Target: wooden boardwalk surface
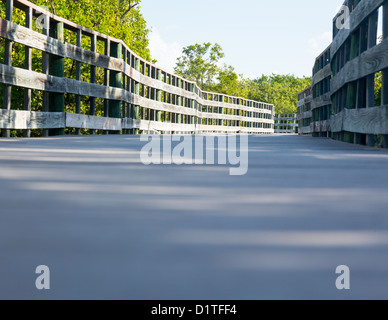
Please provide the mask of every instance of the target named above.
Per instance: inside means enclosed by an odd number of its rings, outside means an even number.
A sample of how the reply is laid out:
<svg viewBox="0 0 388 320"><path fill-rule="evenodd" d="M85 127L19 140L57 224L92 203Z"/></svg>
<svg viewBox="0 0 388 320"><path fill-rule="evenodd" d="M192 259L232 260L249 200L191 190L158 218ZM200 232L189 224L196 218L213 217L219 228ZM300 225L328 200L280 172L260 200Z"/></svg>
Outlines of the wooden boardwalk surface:
<svg viewBox="0 0 388 320"><path fill-rule="evenodd" d="M388 298L388 151L367 148L324 139L292 136L250 136L249 170L246 176L229 176L226 166L144 166L138 158L142 144L138 137L118 136L68 137L21 140L0 140L0 299L16 298L51 299L63 298L174 299L300 299ZM35 267L46 264L51 270L51 290L39 291L35 288ZM351 291L337 291L335 268L340 265L348 265L351 271Z"/></svg>

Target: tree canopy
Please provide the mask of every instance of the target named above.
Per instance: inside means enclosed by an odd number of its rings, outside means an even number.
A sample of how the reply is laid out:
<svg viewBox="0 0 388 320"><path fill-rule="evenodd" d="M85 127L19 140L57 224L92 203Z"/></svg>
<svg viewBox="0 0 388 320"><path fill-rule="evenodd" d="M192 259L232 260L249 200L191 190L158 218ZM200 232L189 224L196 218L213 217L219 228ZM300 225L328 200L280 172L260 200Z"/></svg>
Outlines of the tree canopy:
<svg viewBox="0 0 388 320"><path fill-rule="evenodd" d="M312 80L311 77L307 77L299 78L293 75L279 75L273 74L269 76L262 75L261 77L249 82L249 91L248 98L250 99L264 102L274 104L277 113L292 113L297 112L297 101L298 93L310 85Z"/></svg>
<svg viewBox="0 0 388 320"><path fill-rule="evenodd" d="M134 53L151 62L151 55L149 47L149 35L150 31L144 18L141 13L140 0L135 1L131 0L75 0L71 1L65 0L29 0L35 4L44 7L55 14L82 26L124 41ZM26 16L20 10L14 9L14 22L23 25ZM0 1L0 16L5 18L5 3ZM68 32L65 36L65 41L73 43L76 35L70 35ZM88 47L87 43L83 41L83 48Z"/></svg>
<svg viewBox="0 0 388 320"><path fill-rule="evenodd" d="M136 1L124 0L75 0L71 1L65 0L31 0L35 4L48 7L55 14L66 19L83 26L124 41L132 50L146 60L151 61L151 56L149 48L149 40L148 36L150 31L147 26L146 22L141 13L140 8L140 4L141 0Z"/></svg>
<svg viewBox="0 0 388 320"><path fill-rule="evenodd" d="M214 84L214 79L221 69L217 65L220 59L224 57L224 54L220 45L216 44L212 45L211 43L206 43L202 44L196 44L183 48L183 54L178 60L174 72L190 81L194 81L205 90L211 89Z"/></svg>

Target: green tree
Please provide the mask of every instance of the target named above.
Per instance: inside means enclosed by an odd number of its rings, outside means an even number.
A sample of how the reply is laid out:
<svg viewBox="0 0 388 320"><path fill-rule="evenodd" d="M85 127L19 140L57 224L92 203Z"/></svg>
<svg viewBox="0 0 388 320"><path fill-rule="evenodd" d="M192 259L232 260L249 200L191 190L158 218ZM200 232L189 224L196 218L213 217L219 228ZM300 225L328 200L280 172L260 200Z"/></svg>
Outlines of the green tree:
<svg viewBox="0 0 388 320"><path fill-rule="evenodd" d="M269 76L262 75L260 78L250 81L249 86L249 99L274 104L277 113L292 113L297 112L297 94L311 84L311 77L298 78L293 75L277 75L273 74Z"/></svg>
<svg viewBox="0 0 388 320"><path fill-rule="evenodd" d="M176 67L174 69L175 73L191 81L195 81L200 86L202 90L209 90L214 87L216 77L220 70L218 66L219 60L225 56L220 45L216 44L212 45L211 43L205 43L203 44L197 44L188 46L183 49L183 54L177 61Z"/></svg>
<svg viewBox="0 0 388 320"><path fill-rule="evenodd" d="M141 0L136 1L122 0L75 0L71 1L65 0L55 0L55 3L51 0L31 0L35 4L48 7L51 11L57 15L80 25L124 41L129 47L132 50L146 60L151 61L151 56L149 48L149 30L143 17L140 10L140 4Z"/></svg>

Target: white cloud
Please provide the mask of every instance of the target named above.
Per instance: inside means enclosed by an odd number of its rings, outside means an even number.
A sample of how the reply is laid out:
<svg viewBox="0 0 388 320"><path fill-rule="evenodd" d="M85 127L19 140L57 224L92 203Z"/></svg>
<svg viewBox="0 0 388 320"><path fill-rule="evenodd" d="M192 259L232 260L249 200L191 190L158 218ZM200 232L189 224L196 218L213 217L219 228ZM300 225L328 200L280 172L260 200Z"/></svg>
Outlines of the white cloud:
<svg viewBox="0 0 388 320"><path fill-rule="evenodd" d="M149 38L150 40L150 46L151 56L158 61L157 65L163 69L169 72L173 72L173 70L176 64L176 60L182 55L182 46L177 42L169 43L163 40L161 35L157 28L153 28Z"/></svg>
<svg viewBox="0 0 388 320"><path fill-rule="evenodd" d="M310 53L313 55L314 59L318 56L329 46L332 41L332 33L330 32L326 32L322 34L313 38L309 39L309 45Z"/></svg>

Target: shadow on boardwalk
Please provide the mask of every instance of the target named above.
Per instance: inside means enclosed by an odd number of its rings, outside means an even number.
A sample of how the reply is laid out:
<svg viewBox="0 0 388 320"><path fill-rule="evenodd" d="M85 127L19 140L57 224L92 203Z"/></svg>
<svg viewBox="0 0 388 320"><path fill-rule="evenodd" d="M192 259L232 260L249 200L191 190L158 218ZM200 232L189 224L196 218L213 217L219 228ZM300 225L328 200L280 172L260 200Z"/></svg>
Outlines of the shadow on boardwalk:
<svg viewBox="0 0 388 320"><path fill-rule="evenodd" d="M0 140L1 213L0 218L0 272L1 276L0 298L58 298L181 299L386 298L388 294L388 196L388 152L345 144L329 140L295 136L268 136L250 137L249 170L247 176L233 177L228 175L228 168L223 166L145 166L138 161L141 144L138 137L113 136L19 140ZM350 266L352 290L345 292L335 289L335 268L342 264ZM35 267L42 264L50 267L52 289L44 292L35 289Z"/></svg>

